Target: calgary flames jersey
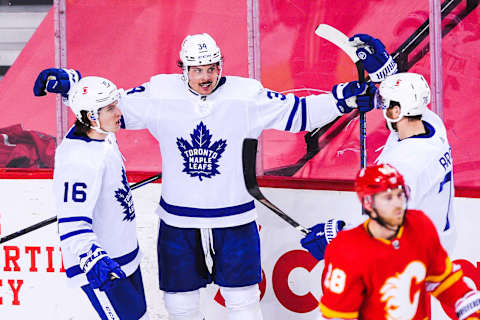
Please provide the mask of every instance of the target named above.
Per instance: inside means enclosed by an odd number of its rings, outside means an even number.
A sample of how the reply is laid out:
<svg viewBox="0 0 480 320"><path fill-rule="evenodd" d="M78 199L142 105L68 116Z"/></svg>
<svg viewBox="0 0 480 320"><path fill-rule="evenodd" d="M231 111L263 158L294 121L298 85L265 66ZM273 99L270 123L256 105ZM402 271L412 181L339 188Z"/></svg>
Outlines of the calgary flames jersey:
<svg viewBox="0 0 480 320"><path fill-rule="evenodd" d="M338 235L327 248L325 256L325 267L322 278L323 295L320 302L320 308L324 317L328 319L400 319L407 320L428 319L426 304L427 295L426 284L435 284L440 282L452 273L452 264L446 252L442 246L435 228L431 221L422 211L408 210L405 218L405 222L393 240L376 239L370 235L367 229L368 220L354 229L342 231Z"/></svg>

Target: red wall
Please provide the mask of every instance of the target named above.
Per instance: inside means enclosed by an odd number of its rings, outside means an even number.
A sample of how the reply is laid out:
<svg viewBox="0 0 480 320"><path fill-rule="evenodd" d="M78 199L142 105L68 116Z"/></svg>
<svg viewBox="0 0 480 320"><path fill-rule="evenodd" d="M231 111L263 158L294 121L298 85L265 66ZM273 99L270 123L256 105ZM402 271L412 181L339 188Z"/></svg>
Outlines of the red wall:
<svg viewBox="0 0 480 320"><path fill-rule="evenodd" d="M132 87L148 80L152 74L177 71L176 62L181 41L187 34L208 32L216 39L225 58L224 74L248 76L248 13L247 1L220 1L190 0L176 1L118 1L67 1L68 66L81 70L83 75L98 75L110 78L121 87ZM367 33L382 39L391 53L428 17L428 1L364 1L287 1L259 0L259 15L261 78L264 86L274 90L303 89L297 93L303 95L314 93L316 89L330 90L334 83L356 79L356 71L349 58L337 48L313 34L318 23L327 23L350 35L360 32ZM480 64L477 56L480 45L480 9L476 9L461 20L466 1L444 19L444 27L456 26L443 38L444 114L454 158L456 186L465 190L480 191L480 150L476 137L480 135L480 101L477 88L480 78ZM53 95L41 98L33 97L32 90L33 81L40 70L54 65L53 15L51 11L0 84L0 128L21 122L26 130L37 130L55 136L55 99ZM352 179L359 166L358 119L355 119L319 153L294 174L295 178L310 179ZM266 171L293 164L305 154L304 133L292 134L268 130L263 136L263 166ZM157 143L147 132L120 132L119 139L121 148L126 157L128 170L158 172L162 166ZM367 116L367 146L369 163L375 159L388 134L380 111L372 111ZM427 54L409 70L421 73L430 80L430 57L425 48L428 37L413 54L423 51Z"/></svg>

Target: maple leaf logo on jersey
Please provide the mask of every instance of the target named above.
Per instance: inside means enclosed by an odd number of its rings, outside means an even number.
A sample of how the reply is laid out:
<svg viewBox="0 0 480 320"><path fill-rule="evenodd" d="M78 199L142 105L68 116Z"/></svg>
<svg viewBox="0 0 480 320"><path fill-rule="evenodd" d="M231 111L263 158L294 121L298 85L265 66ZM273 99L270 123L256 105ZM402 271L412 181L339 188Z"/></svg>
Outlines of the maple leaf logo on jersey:
<svg viewBox="0 0 480 320"><path fill-rule="evenodd" d="M135 211L130 187L127 180L126 173L124 168L122 168L122 182L123 188L120 188L115 191L115 198L120 204L123 208L123 212L126 216L122 219L128 221L132 221L135 217Z"/></svg>
<svg viewBox="0 0 480 320"><path fill-rule="evenodd" d="M190 135L191 139L191 143L182 138L177 138L177 145L184 160L184 169L181 171L188 174L192 177L198 177L201 182L203 178L210 178L215 175L220 173L218 170L218 162L227 145L226 140L219 139L211 144L211 140L212 136L206 126L201 121Z"/></svg>

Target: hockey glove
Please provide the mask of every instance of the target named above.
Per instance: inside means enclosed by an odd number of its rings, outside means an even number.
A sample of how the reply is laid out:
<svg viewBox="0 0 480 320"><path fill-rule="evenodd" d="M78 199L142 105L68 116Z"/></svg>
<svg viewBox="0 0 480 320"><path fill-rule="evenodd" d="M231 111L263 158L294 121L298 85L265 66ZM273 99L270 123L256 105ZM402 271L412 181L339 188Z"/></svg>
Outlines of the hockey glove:
<svg viewBox="0 0 480 320"><path fill-rule="evenodd" d="M112 286L115 279L125 279L126 275L121 269L119 264L107 256L106 252L101 248L93 244L90 250L86 253L80 255L80 266L84 273L86 273L87 278L91 286L95 289L99 288L102 292Z"/></svg>
<svg viewBox="0 0 480 320"><path fill-rule="evenodd" d="M480 292L476 291L469 291L465 296L458 300L455 304L455 309L459 320L480 320Z"/></svg>
<svg viewBox="0 0 480 320"><path fill-rule="evenodd" d="M397 73L398 69L396 63L391 56L386 50L385 47L381 41L366 34L355 34L353 37L349 38L351 45L357 48L356 53L359 58L363 63L365 70L370 74L370 79L374 82L381 82L388 76Z"/></svg>
<svg viewBox="0 0 480 320"><path fill-rule="evenodd" d="M301 244L303 248L307 249L313 257L320 261L324 259L324 254L327 246L336 236L339 231L342 230L345 225L345 221L334 219L330 219L325 223L321 223L309 228L310 232L301 240Z"/></svg>
<svg viewBox="0 0 480 320"><path fill-rule="evenodd" d="M62 94L63 97L67 97L68 92L73 85L81 79L81 75L79 71L72 69L67 69L49 68L51 69L46 69L40 72L35 82L33 90L35 96L42 96L46 95L46 92L57 93Z"/></svg>
<svg viewBox="0 0 480 320"><path fill-rule="evenodd" d="M367 112L373 109L374 105L375 92L378 91L376 87L372 82L366 83L361 83L357 81L351 81L353 82L341 83L333 86L332 93L334 97L337 101L337 107L341 113L350 113L353 109L358 108L360 112Z"/></svg>

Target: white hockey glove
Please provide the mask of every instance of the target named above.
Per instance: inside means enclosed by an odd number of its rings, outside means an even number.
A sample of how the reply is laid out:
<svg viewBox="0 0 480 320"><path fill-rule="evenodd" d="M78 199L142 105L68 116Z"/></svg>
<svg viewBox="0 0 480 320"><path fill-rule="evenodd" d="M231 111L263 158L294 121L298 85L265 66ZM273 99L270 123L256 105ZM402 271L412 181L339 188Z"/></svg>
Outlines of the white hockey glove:
<svg viewBox="0 0 480 320"><path fill-rule="evenodd" d="M370 79L374 82L380 82L390 75L397 73L398 69L396 63L388 52L387 52L385 47L381 41L366 34L355 34L353 37L349 38L350 44L356 48L357 48L356 53L359 58L363 63L365 70L370 74Z"/></svg>
<svg viewBox="0 0 480 320"><path fill-rule="evenodd" d="M333 96L337 101L337 107L341 113L350 113L353 109L358 108L360 112L367 112L373 109L374 105L374 100L377 89L375 85L371 82L367 83L361 83L357 81L350 82L342 83L333 86L332 91Z"/></svg>
<svg viewBox="0 0 480 320"><path fill-rule="evenodd" d="M455 304L455 310L459 320L480 320L480 291L469 291L465 296L458 300Z"/></svg>
<svg viewBox="0 0 480 320"><path fill-rule="evenodd" d="M57 93L61 94L65 99L69 91L72 86L81 79L81 75L79 71L72 69L49 68L44 70L40 72L34 84L33 92L35 96L42 96L46 95L46 92Z"/></svg>
<svg viewBox="0 0 480 320"><path fill-rule="evenodd" d="M110 258L103 249L93 244L88 252L80 255L80 267L86 275L90 285L95 289L99 288L102 292L103 291L109 288L113 285L113 280L118 279L126 279L126 274L121 269L119 264Z"/></svg>

